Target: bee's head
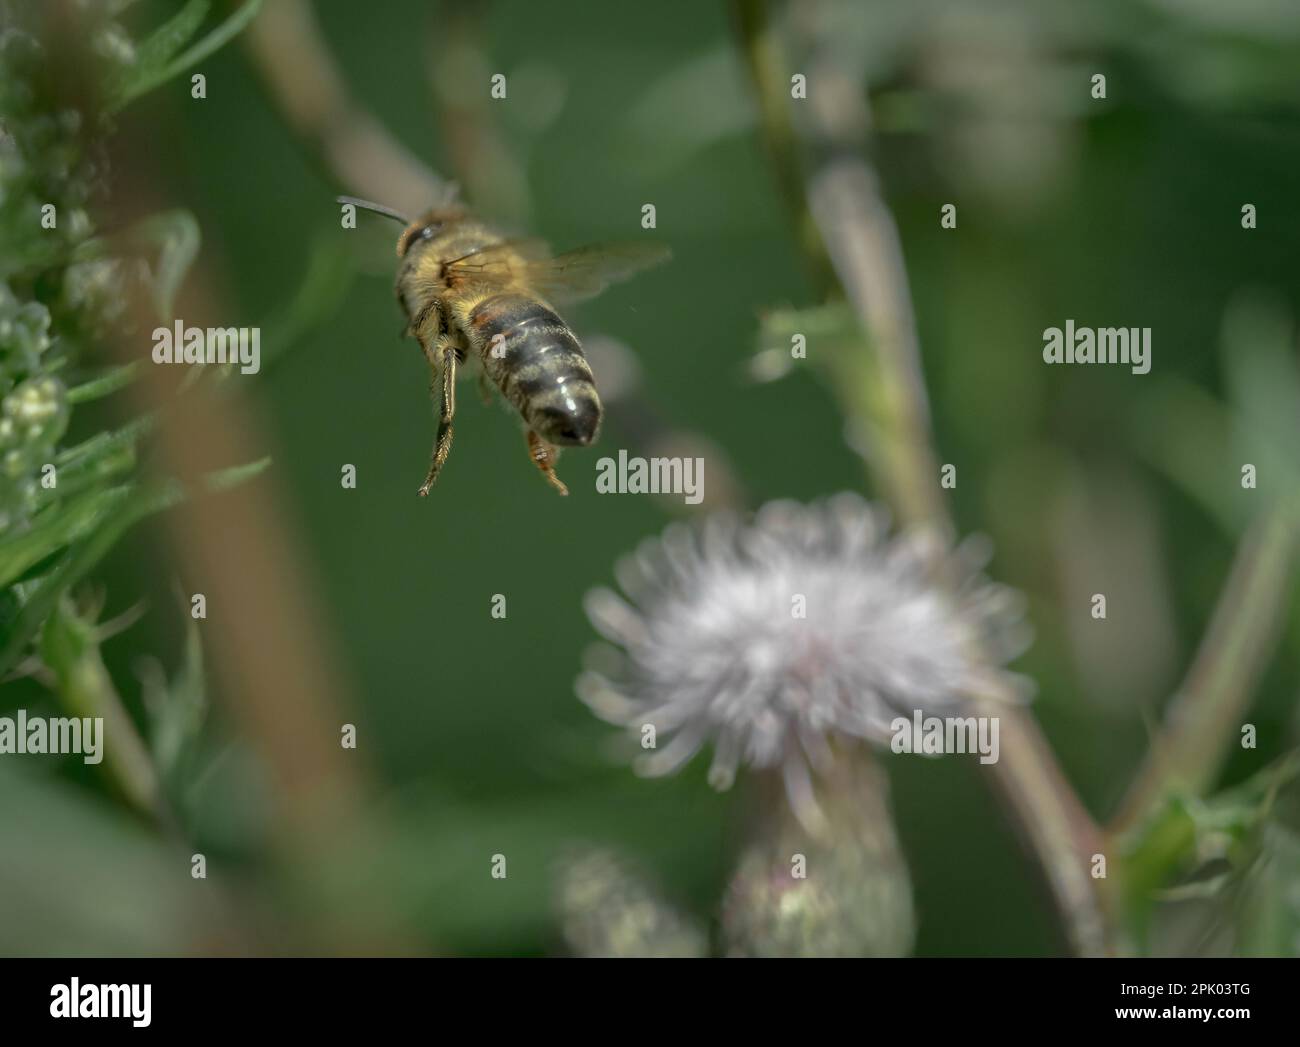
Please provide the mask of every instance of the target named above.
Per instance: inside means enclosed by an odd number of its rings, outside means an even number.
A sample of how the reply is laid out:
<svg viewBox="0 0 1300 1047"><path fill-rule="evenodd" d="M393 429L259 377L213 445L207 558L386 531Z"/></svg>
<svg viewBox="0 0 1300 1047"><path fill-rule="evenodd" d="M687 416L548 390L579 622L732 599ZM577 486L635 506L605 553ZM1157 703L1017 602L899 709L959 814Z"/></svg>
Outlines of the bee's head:
<svg viewBox="0 0 1300 1047"><path fill-rule="evenodd" d="M340 196L336 198L338 202L378 213L402 223L405 227L397 245L398 258L404 257L414 243L433 239L448 225L463 220L466 216L465 210L456 204L457 188L453 184L447 189L442 202L415 220L395 209L356 197Z"/></svg>
<svg viewBox="0 0 1300 1047"><path fill-rule="evenodd" d="M398 257L404 257L414 243L433 239L446 227L465 218L465 210L454 207L443 207L430 210L407 225L398 241L397 248Z"/></svg>

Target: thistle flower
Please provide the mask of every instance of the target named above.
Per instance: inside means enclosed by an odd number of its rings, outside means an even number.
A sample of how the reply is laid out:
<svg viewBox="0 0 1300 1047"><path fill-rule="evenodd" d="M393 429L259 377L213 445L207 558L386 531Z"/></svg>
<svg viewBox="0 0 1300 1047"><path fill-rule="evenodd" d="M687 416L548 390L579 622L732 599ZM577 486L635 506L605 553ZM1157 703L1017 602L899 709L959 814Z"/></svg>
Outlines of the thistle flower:
<svg viewBox="0 0 1300 1047"><path fill-rule="evenodd" d="M674 772L708 742L714 747L709 783L725 790L741 764L781 770L795 813L816 813L809 768L828 767L835 738L884 743L897 716L952 714L970 697L1024 689L1020 680L1000 667L1028 644L1020 597L979 574L989 553L974 542L946 552L921 532L889 537L886 515L855 495L843 494L806 506L784 500L767 504L748 525L730 516L712 516L699 529L676 523L619 564L615 572L626 598L602 588L588 594L585 607L595 627L613 645L596 648L577 685L579 695L597 715L645 741L653 725L654 747L640 758L638 771L655 776Z"/></svg>

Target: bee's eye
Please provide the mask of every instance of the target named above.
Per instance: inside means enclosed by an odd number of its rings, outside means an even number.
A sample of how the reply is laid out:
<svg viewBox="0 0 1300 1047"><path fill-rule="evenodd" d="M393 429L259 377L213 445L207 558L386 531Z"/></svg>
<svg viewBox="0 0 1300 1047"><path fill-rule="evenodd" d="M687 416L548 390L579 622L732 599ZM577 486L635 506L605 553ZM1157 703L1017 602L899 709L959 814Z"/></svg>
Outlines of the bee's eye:
<svg viewBox="0 0 1300 1047"><path fill-rule="evenodd" d="M400 242L399 255L404 256L417 241L427 242L433 240L441 231L445 224L441 221L432 221L423 225L412 223L404 232Z"/></svg>

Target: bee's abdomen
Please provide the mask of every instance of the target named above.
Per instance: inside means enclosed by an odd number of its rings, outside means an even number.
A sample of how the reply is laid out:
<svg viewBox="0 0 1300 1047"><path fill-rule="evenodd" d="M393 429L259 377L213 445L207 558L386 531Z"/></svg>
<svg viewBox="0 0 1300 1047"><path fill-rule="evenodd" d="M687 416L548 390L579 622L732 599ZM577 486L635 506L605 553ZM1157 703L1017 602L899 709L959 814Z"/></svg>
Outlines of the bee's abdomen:
<svg viewBox="0 0 1300 1047"><path fill-rule="evenodd" d="M592 374L576 336L555 312L538 299L514 293L500 293L481 301L466 317L482 356L484 369L537 433L553 444L588 444L594 439L600 421L601 409Z"/></svg>

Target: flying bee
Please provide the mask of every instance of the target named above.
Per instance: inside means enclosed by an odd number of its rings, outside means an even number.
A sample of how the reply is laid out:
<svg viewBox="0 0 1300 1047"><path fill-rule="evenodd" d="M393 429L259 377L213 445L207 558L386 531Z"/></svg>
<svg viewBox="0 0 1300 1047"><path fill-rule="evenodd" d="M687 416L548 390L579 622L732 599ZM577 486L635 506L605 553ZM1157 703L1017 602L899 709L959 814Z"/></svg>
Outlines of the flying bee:
<svg viewBox="0 0 1300 1047"><path fill-rule="evenodd" d="M477 365L481 389L488 400L492 383L524 419L529 457L561 494L569 493L553 468L561 446L587 446L596 439L603 412L591 370L575 335L549 302L571 302L594 296L609 284L666 259L670 252L660 245L628 243L590 246L553 256L540 240L507 240L456 206L437 207L413 220L379 204L341 196L339 201L377 212L406 224L397 242L398 268L394 290L409 322L405 332L416 338L431 368L431 391L441 413L430 466L418 493L427 497L448 456L452 442L457 369L470 361Z"/></svg>

